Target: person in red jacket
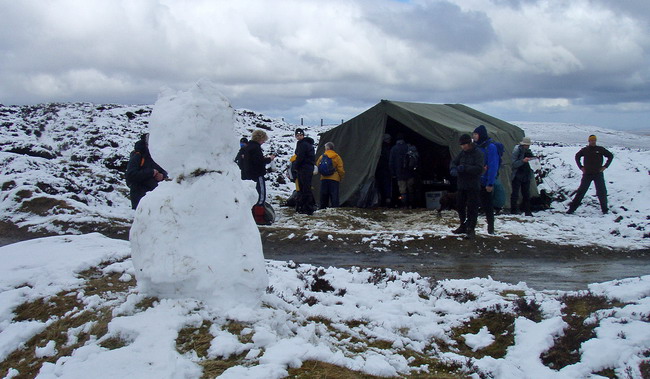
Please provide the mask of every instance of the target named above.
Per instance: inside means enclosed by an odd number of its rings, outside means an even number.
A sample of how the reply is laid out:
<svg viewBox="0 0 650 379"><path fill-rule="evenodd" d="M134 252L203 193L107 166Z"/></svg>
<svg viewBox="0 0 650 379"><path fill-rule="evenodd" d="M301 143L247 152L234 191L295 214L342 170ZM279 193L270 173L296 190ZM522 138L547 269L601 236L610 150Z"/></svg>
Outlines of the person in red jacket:
<svg viewBox="0 0 650 379"><path fill-rule="evenodd" d="M603 147L596 145L598 138L594 135L590 135L588 139L588 145L580 150L575 156L576 163L583 174L580 185L573 199L569 205L568 214L573 214L580 205L584 197L592 182L594 182L602 213L607 215L608 211L607 191L604 176L604 172L610 165L613 159L613 154ZM603 157L608 158L603 166Z"/></svg>

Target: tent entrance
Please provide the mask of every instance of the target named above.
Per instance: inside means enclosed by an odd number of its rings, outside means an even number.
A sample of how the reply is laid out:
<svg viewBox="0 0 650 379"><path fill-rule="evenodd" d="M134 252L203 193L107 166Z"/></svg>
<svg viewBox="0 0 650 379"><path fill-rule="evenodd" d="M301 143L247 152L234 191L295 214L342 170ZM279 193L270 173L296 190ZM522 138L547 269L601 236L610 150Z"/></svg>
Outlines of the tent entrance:
<svg viewBox="0 0 650 379"><path fill-rule="evenodd" d="M433 191L455 191L452 178L449 173L449 167L451 160L451 155L448 147L434 143L388 115L384 132L391 135L393 145L396 141L396 136L401 133L403 135L406 142L413 145L418 149L420 160L416 176L416 198L413 205L417 207L426 207L426 200L425 193ZM399 193L396 183L393 183L393 205L398 199Z"/></svg>

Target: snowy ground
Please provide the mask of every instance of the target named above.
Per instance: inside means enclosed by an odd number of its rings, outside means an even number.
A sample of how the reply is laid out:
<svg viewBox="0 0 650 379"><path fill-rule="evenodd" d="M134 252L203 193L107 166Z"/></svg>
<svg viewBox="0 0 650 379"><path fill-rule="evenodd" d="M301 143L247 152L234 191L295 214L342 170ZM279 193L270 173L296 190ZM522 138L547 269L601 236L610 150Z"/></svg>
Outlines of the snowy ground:
<svg viewBox="0 0 650 379"><path fill-rule="evenodd" d="M523 283L507 284L485 278L434 281L412 273L357 269L323 268L269 260L265 261L270 283L259 307L213 308L191 298L176 300L149 298L136 287L129 243L86 231L98 230L110 234L113 228L127 228L133 220L121 174L133 142L147 126L151 106L97 106L90 104L55 104L44 107L0 107L0 173L2 221L33 231L74 234L26 241L0 248L4 263L0 269L0 374L10 377L86 378L90 369L96 377L201 377L202 372L225 377L277 378L295 374L295 369L315 360L371 375L386 376L445 373L461 377L533 378L648 377L650 368L650 275L591 285L588 292L534 291ZM520 237L571 245L610 247L614 253L650 248L650 202L642 196L650 185L650 139L584 126L520 124L534 141L533 151L542 158L542 188L552 192L558 199L549 211L536 213L535 217L498 216L498 238ZM404 217L360 218L354 210L341 209L318 212L315 217L296 216L284 209L274 227L304 232L294 240L315 238L309 231L357 233L377 252L389 250L394 242L421 239L423 235L448 236L455 214L446 211L438 219L428 212L414 212ZM612 213L601 216L591 189L582 207L571 217L564 213L571 193L580 183L573 157L587 135L594 133L616 156L606 175ZM271 138L264 151L278 155L282 167L294 150L293 126L247 111L237 111L237 125L243 136L255 128L266 129ZM280 170L269 174L269 191L276 209L292 190ZM307 128L310 136L325 128Z"/></svg>
<svg viewBox="0 0 650 379"><path fill-rule="evenodd" d="M416 274L406 273L295 266L290 262L267 261L270 285L259 308L212 309L192 299L172 300L146 299L134 286L129 243L95 234L76 236L51 237L18 243L0 248L5 263L0 270L0 369L9 378L23 374L27 366L19 361L22 352L30 358L39 378L85 378L92 369L93 377L197 378L215 362L226 362L221 378L281 378L305 362L320 361L377 376L447 373L460 377L470 374L500 378L590 378L594 373L639 379L650 372L650 276L590 285L590 296L604 304L588 311L581 320L594 334L578 345L579 351L573 363L552 363L554 341L562 340L576 314L564 308L586 293L536 292L524 284L512 285L485 279L431 281ZM55 315L40 318L19 305L26 303L36 306L47 302ZM88 279L111 275L113 291L98 292ZM203 349L197 348L192 336L208 336ZM504 321L505 326L480 323L491 317ZM62 323L68 325L57 334L47 331ZM67 308L58 305L67 297L73 301ZM98 271L89 276L87 269ZM499 351L493 350L498 341Z"/></svg>

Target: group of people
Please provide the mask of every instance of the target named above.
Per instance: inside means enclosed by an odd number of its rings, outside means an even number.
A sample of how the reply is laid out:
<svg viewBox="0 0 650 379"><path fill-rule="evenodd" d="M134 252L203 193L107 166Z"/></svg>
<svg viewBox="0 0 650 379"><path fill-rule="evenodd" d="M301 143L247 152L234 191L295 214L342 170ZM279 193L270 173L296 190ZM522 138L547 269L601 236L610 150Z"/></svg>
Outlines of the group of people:
<svg viewBox="0 0 650 379"><path fill-rule="evenodd" d="M470 239L474 237L480 207L485 214L488 234L495 234L493 196L498 177L501 160L497 145L489 136L485 125L479 125L472 134L462 134L459 139L461 151L450 163L450 174L457 178L457 208L460 224L453 232L457 234L464 234ZM296 146L290 165L297 192L296 212L311 215L316 208L311 182L316 168L320 171L320 209L339 206L339 185L345 174L343 161L332 142L326 142L324 154L316 159L313 139L306 136L303 129L295 129ZM413 199L415 167L409 161L409 156L414 155L417 159L417 148L405 142L403 135L399 134L395 145L390 147L391 136L386 133L378 166L388 170L391 174L386 178L378 177L378 187L381 197L389 203L393 177L397 181L403 205L409 205ZM607 191L603 172L610 166L614 155L603 147L597 145L597 136L591 135L588 139L588 144L575 155L576 164L583 173L581 183L569 205L568 214L574 213L581 203L592 182L594 182L602 213L608 213ZM130 192L132 208L136 209L141 198L156 187L160 181L168 180L168 173L153 160L148 148L148 134L143 134L136 143L127 166L126 179ZM246 138L240 139L240 149L235 159L241 170L241 179L255 181L258 194L257 206L263 205L266 199L265 167L276 158L274 154L264 155L261 146L268 141L268 134L259 128L252 133L250 141ZM536 158L530 150L531 140L527 136L512 150L512 190L510 200L512 214L521 211L531 217L530 190L533 171L529 163ZM326 172L322 167L330 165L330 169ZM523 199L519 208L519 195Z"/></svg>
<svg viewBox="0 0 650 379"><path fill-rule="evenodd" d="M295 130L296 145L294 155L289 159L292 173L291 177L295 184L297 193L296 204L296 212L311 215L316 207L311 184L314 173L314 167L319 167L324 159L328 159L333 168L332 172L321 173L320 200L319 207L323 209L329 206L334 207L339 207L339 184L345 174L342 158L335 152L333 142L325 143L325 153L316 160L314 148L314 140L310 137L305 136L305 132L301 127ZM240 149L235 158L235 162L240 166L242 179L255 181L258 194L258 200L257 205L263 205L266 198L266 190L264 176L266 172L266 165L275 159L274 155L263 156L261 145L269 139L267 135L262 129L253 131L250 142L245 137L240 140Z"/></svg>
<svg viewBox="0 0 650 379"><path fill-rule="evenodd" d="M475 236L479 207L485 212L488 234L495 234L493 198L494 187L497 182L501 162L497 146L489 137L485 126L479 125L472 134L462 134L458 140L462 151L450 163L450 173L457 178L457 207L460 224L452 233L465 235L470 240ZM589 145L581 149L575 156L576 163L583 173L581 183L566 213L572 214L579 206L592 182L594 182L602 213L608 213L607 194L603 172L611 163L614 155L603 147L596 145L597 138L594 134L588 137ZM533 172L530 163L535 157L530 150L531 140L525 136L520 143L513 148L512 155L512 173L511 213L517 214L521 208L527 216L532 216L530 205L530 189ZM519 197L520 193L522 198L521 207L519 209Z"/></svg>

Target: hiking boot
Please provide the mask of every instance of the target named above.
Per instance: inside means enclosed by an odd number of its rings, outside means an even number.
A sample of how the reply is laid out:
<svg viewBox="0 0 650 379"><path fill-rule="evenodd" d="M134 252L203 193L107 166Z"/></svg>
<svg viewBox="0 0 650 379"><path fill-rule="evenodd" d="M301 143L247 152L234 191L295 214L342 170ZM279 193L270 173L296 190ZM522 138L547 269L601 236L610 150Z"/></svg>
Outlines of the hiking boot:
<svg viewBox="0 0 650 379"><path fill-rule="evenodd" d="M525 213L525 217L526 216L532 217L533 216L532 212L529 211Z"/></svg>
<svg viewBox="0 0 650 379"><path fill-rule="evenodd" d="M475 231L473 230L468 230L464 238L468 240L473 240L475 237Z"/></svg>
<svg viewBox="0 0 650 379"><path fill-rule="evenodd" d="M452 233L457 234L463 234L467 233L467 228L464 224L462 225L456 229L452 231Z"/></svg>
<svg viewBox="0 0 650 379"><path fill-rule="evenodd" d="M492 235L495 234L495 229L493 224L489 224L487 230L488 230L488 234Z"/></svg>
<svg viewBox="0 0 650 379"><path fill-rule="evenodd" d="M515 215L519 213L518 209L516 208L518 207L512 207L510 211L511 214Z"/></svg>

